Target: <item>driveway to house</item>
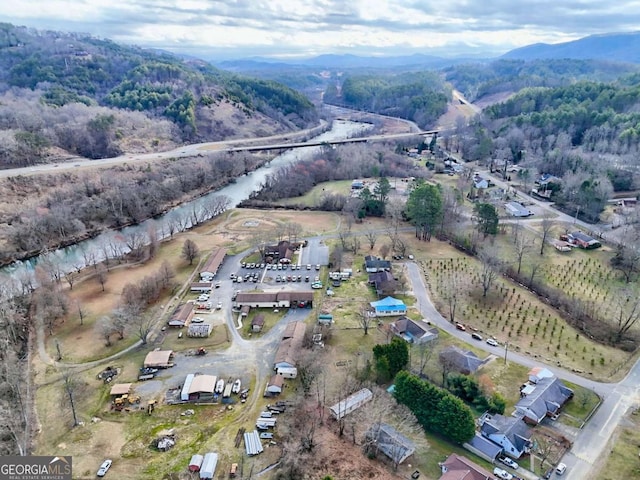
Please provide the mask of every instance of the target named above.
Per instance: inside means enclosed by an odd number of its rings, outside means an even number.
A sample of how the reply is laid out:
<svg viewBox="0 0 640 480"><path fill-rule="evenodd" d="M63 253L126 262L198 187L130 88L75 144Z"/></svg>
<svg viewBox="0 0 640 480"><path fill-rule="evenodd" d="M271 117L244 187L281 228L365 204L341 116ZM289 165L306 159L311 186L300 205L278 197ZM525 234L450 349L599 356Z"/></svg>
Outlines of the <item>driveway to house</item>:
<svg viewBox="0 0 640 480"><path fill-rule="evenodd" d="M548 365L541 361L512 351L505 351L505 347L492 347L483 342L473 342L474 346L498 357L507 356L508 360L530 368L543 364L559 378L592 390L605 400L575 438L572 448L564 457L562 461L569 467L564 477L568 480L582 480L590 477L595 468L601 467L598 463L605 452L614 431L630 408L637 408L640 403L640 360L635 363L626 377L618 383L602 383L585 378L556 366ZM470 334L459 330L436 310L431 300L424 282L424 273L418 264L410 261L407 265L407 273L412 285L418 308L424 318L454 336L471 343Z"/></svg>

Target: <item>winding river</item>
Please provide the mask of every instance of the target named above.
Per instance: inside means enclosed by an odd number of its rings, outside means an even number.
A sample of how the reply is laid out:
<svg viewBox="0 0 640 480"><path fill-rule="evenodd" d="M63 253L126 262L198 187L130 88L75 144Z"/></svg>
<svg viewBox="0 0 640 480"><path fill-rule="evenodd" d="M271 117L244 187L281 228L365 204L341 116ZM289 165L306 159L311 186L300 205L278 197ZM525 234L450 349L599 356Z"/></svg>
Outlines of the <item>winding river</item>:
<svg viewBox="0 0 640 480"><path fill-rule="evenodd" d="M92 262L105 260L104 245L118 243L118 248L125 254L128 250L124 242L125 236L135 232L147 232L151 229L156 231L157 238L161 239L169 236L169 222L176 218L185 219L180 230L185 230L192 227L188 220L194 210L204 212L203 206L215 196L224 195L231 199L230 207L235 207L253 193L261 188L267 176L282 167L310 157L323 147L305 147L287 151L279 155L263 166L247 175L237 178L235 182L221 189L180 205L161 216L118 231L110 230L90 239L84 240L73 245L48 253L52 260L58 264L61 272L70 272L87 266L90 258ZM34 266L43 259L41 255L22 262L18 262L0 269L0 288L11 294L20 291L21 280L33 277ZM360 135L370 128L370 124L348 121L337 120L332 123L332 128L312 140L323 141L344 139Z"/></svg>

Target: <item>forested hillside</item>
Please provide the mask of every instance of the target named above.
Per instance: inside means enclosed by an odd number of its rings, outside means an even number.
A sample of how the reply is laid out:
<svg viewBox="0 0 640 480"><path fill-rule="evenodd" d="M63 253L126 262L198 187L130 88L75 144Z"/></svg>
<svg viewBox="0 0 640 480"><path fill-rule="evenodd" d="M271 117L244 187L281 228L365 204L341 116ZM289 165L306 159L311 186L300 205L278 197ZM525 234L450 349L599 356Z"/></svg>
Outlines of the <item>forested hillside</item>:
<svg viewBox="0 0 640 480"><path fill-rule="evenodd" d="M303 95L277 82L244 77L221 71L204 62L183 60L173 56L122 45L85 35L37 31L0 23L0 154L0 167L22 166L44 161L54 147L92 158L112 156L127 151L139 151L189 142L271 134L303 127L317 121L315 108Z"/></svg>
<svg viewBox="0 0 640 480"><path fill-rule="evenodd" d="M446 145L462 153L466 159L485 161L500 171L509 163L517 164L523 169L514 174L526 188L531 187L541 173L553 175L556 179L550 186L551 198L561 208L588 221L597 221L607 202L615 192L632 192L638 188L638 156L640 141L640 74L632 74L612 83L579 82L566 86L550 88L541 87L525 88L504 102L493 105L484 110L483 116L467 126L460 126L455 134L446 133L444 140Z"/></svg>
<svg viewBox="0 0 640 480"><path fill-rule="evenodd" d="M445 112L448 100L452 97L450 90L443 82L440 76L434 72L423 72L419 73L404 73L396 76L384 75L348 76L340 85L334 84L330 85L325 92L324 99L327 103L337 103L358 109L412 120L422 128L430 127L436 119Z"/></svg>
<svg viewBox="0 0 640 480"><path fill-rule="evenodd" d="M546 87L556 87L569 85L581 80L604 81L613 81L623 75L640 71L640 66L631 64L609 62L601 60L577 60L568 58L557 60L537 60L531 61L502 59L488 63L481 63L458 65L443 69L446 80L455 86L459 90L464 93L468 100L475 101L489 95L505 92L512 93L527 87L541 86Z"/></svg>

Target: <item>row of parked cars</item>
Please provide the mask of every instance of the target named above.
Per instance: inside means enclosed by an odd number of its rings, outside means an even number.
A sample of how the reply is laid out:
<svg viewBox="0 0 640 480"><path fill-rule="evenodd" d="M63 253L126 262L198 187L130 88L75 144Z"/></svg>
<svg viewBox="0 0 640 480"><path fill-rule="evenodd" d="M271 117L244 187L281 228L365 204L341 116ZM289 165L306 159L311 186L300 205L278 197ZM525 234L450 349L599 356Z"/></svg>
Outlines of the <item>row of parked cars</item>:
<svg viewBox="0 0 640 480"><path fill-rule="evenodd" d="M234 282L240 283L245 282L251 282L255 283L259 282L260 277L260 273L256 272L252 273L248 273L243 276L242 274L231 273L230 275L230 279Z"/></svg>
<svg viewBox="0 0 640 480"><path fill-rule="evenodd" d="M302 276L300 275L277 275L275 279L276 282L301 282L302 280ZM304 279L305 282L309 282L310 280L309 276L305 276Z"/></svg>

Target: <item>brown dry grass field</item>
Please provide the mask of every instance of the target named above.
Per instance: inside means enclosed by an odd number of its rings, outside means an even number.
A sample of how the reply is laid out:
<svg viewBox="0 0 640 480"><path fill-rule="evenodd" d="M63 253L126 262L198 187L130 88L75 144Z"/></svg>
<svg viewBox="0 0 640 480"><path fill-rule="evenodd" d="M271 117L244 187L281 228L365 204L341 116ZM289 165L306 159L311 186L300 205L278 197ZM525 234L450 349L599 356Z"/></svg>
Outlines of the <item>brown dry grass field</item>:
<svg viewBox="0 0 640 480"><path fill-rule="evenodd" d="M616 430L610 442L608 450L609 454L605 462L599 465L599 471L593 473L604 480L627 479L640 478L640 410L636 407L625 417L623 421Z"/></svg>

